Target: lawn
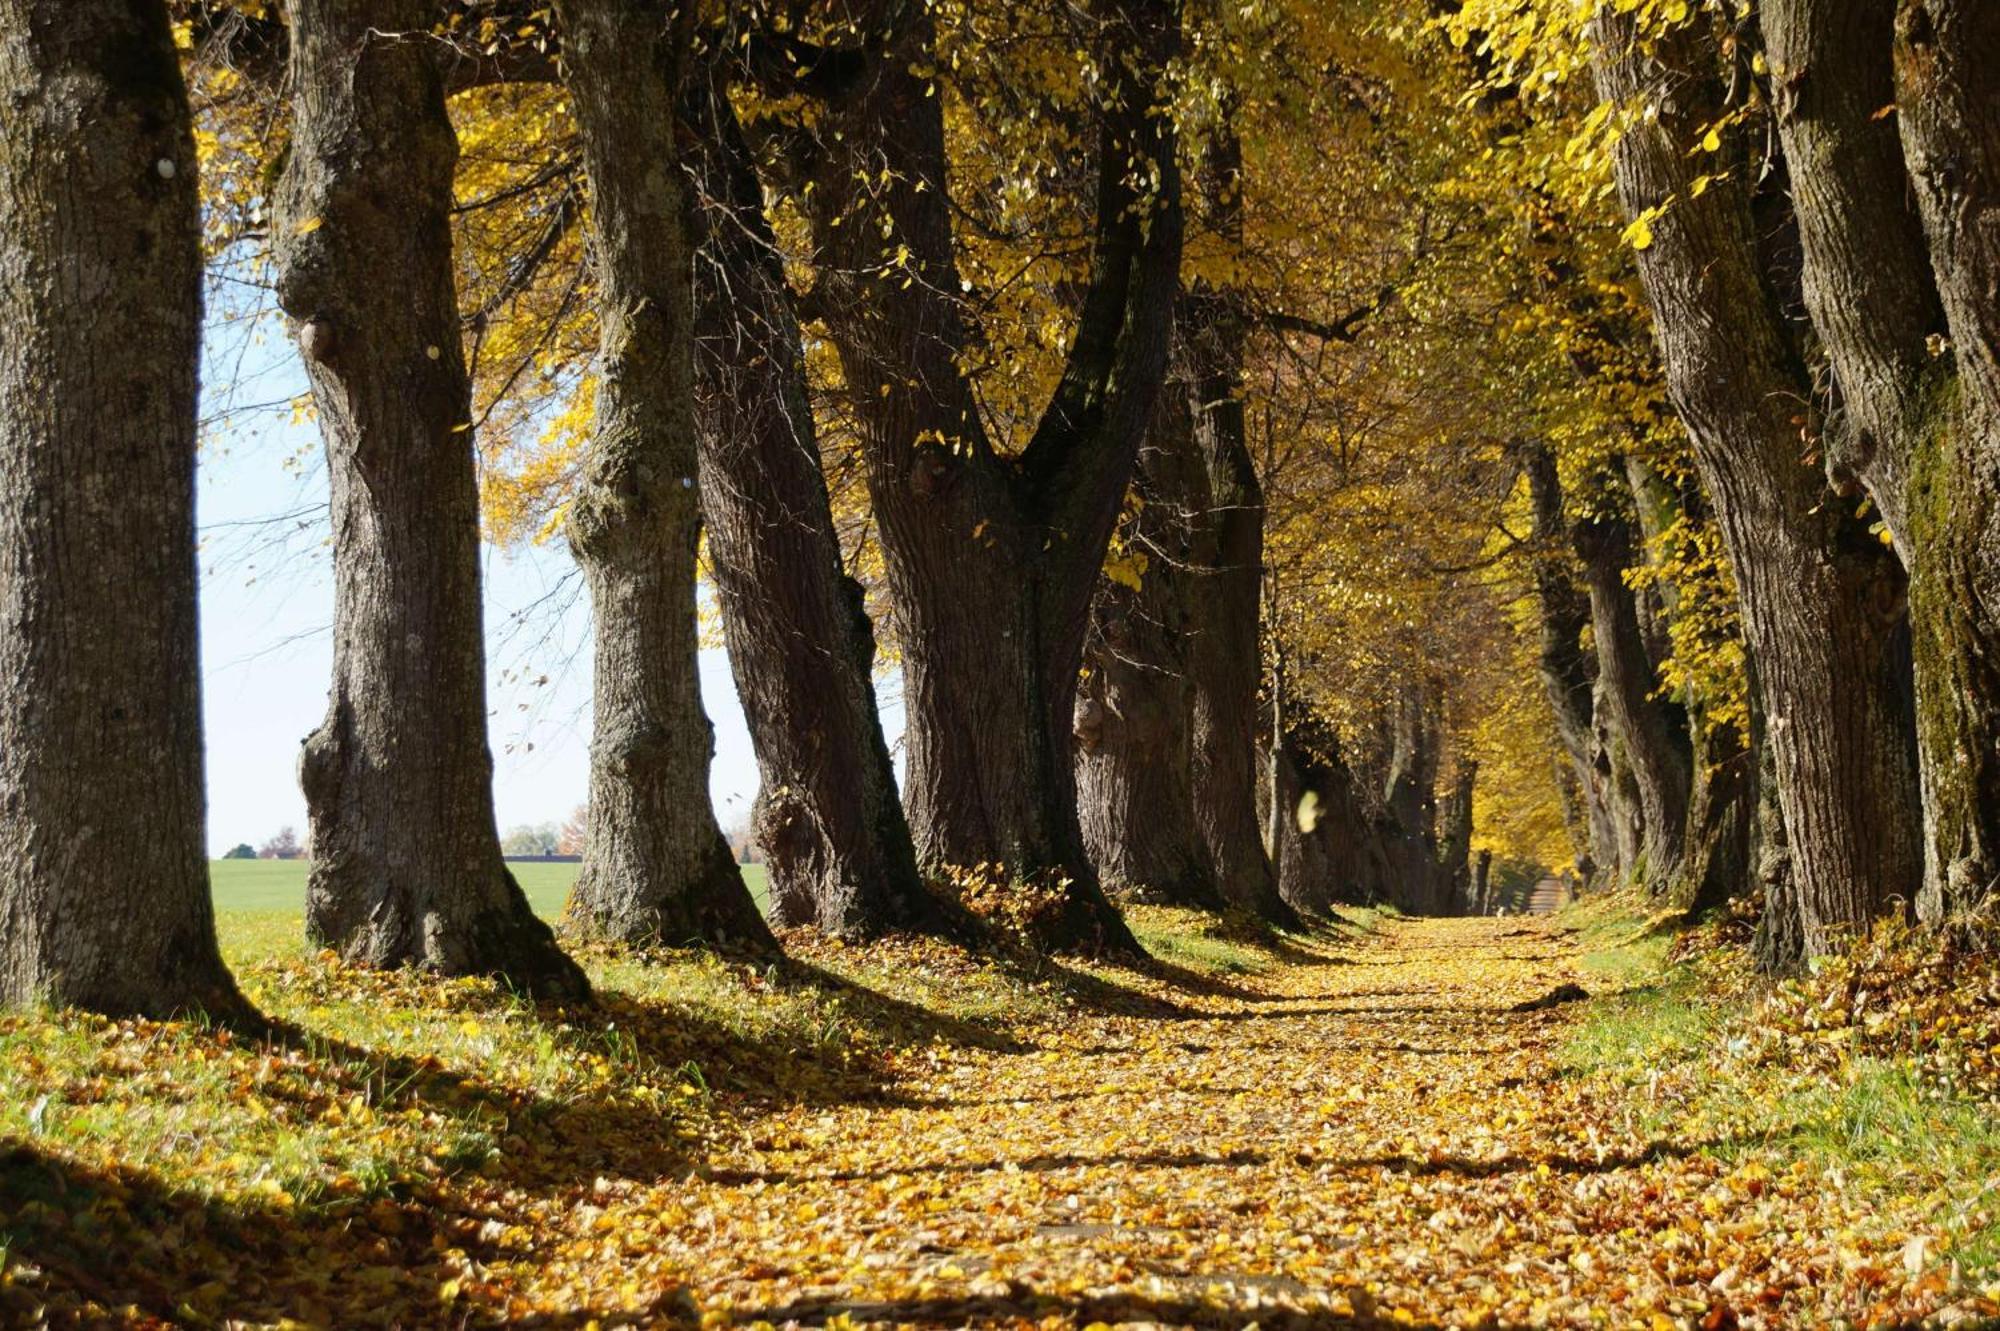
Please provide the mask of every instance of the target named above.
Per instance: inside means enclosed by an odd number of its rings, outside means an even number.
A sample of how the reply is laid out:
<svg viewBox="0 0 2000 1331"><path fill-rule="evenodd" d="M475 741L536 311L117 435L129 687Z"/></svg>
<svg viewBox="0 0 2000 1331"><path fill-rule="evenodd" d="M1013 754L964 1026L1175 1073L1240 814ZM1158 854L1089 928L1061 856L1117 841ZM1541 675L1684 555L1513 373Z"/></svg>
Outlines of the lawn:
<svg viewBox="0 0 2000 1331"><path fill-rule="evenodd" d="M302 912L308 862L303 860L219 860L210 862L211 878L217 914L225 918L254 916L267 917L259 923L278 924L286 917L296 919ZM510 862L509 866L538 914L553 921L560 913L581 866L575 862ZM765 902L765 870L760 864L743 867L744 878L761 907Z"/></svg>

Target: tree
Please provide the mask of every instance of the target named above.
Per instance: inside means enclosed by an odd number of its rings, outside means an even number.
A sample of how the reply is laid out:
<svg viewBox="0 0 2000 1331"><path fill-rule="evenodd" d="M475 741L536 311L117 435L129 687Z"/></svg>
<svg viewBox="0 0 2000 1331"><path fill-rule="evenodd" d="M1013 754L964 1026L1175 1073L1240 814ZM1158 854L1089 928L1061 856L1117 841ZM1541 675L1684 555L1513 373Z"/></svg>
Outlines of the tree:
<svg viewBox="0 0 2000 1331"><path fill-rule="evenodd" d="M2000 876L2000 546L2000 294L2000 240L1992 225L1968 222L2000 168L2000 137L1991 108L2000 92L2000 21L1991 5L1935 0L1903 4L1774 0L1761 13L1803 253L1803 295L1824 342L1845 410L1825 428L1829 465L1837 480L1863 483L1881 511L1908 573L1925 850L1919 910L1934 921L1978 907Z"/></svg>
<svg viewBox="0 0 2000 1331"><path fill-rule="evenodd" d="M806 155L800 187L819 250L815 306L830 330L858 425L903 651L909 754L906 805L920 862L934 867L997 865L1010 880L1067 886L1050 940L1068 946L1136 952L1137 943L1104 897L1083 847L1074 789L1073 701L1091 599L1136 453L1165 373L1180 250L1179 182L1172 117L1155 113L1178 34L1173 7L1150 0L1107 0L1093 11L1102 92L1091 272L1068 355L1045 408L1019 451L1003 451L982 418L968 368L972 337L954 231L944 117L934 78L934 15L892 2L862 8L862 42L830 65L854 67L853 79L826 98L819 150Z"/></svg>
<svg viewBox="0 0 2000 1331"><path fill-rule="evenodd" d="M589 984L533 911L502 860L491 798L469 390L454 289L449 221L457 147L431 45L411 38L432 12L417 0L293 0L288 5L294 133L279 188L274 231L280 305L295 323L327 450L334 532L334 675L326 720L306 741L299 761L316 854L307 892L308 933L354 961L379 966L414 963L449 974L495 973L537 996L583 997Z"/></svg>
<svg viewBox="0 0 2000 1331"><path fill-rule="evenodd" d="M257 858L286 860L300 858L303 852L295 830L291 825L285 825L257 851Z"/></svg>
<svg viewBox="0 0 2000 1331"><path fill-rule="evenodd" d="M872 678L877 645L861 585L844 570L822 465L798 318L754 161L729 99L725 65L685 95L706 230L696 272L701 485L709 554L732 666L759 765L760 787L752 818L767 860L772 918L785 925L813 925L838 936L863 937L898 928L963 933L966 923L930 894L921 878L880 722Z"/></svg>
<svg viewBox="0 0 2000 1331"><path fill-rule="evenodd" d="M767 950L775 946L716 821L707 788L713 737L698 691L695 586L699 509L693 387L692 220L674 132L692 37L695 7L683 2L668 25L659 6L639 0L564 0L556 6L564 36L565 67L592 196L589 220L601 339L594 434L564 531L591 588L596 646L590 814L584 862L568 911L579 928L628 943L703 942Z"/></svg>
<svg viewBox="0 0 2000 1331"><path fill-rule="evenodd" d="M1774 304L1775 275L1759 245L1749 166L1726 152L1710 171L1699 150L1711 133L1726 147L1738 137L1717 128L1728 114L1705 15L1643 38L1629 17L1604 10L1592 22L1590 37L1600 96L1617 114L1630 116L1612 150L1619 193L1642 247L1638 257L1675 405L1686 425L1735 571L1772 747L1806 954L1826 952L1919 878L1922 863L1902 575L1848 499L1830 491L1823 473L1801 460L1801 438L1815 433L1799 407L1813 398L1802 358Z"/></svg>
<svg viewBox="0 0 2000 1331"><path fill-rule="evenodd" d="M253 860L258 858L258 852L248 843L239 843L224 854L222 858L226 860Z"/></svg>
<svg viewBox="0 0 2000 1331"><path fill-rule="evenodd" d="M8 334L0 359L0 743L0 1004L46 1002L162 1017L197 1011L225 1020L251 1015L218 953L206 865L194 526L196 387L202 303L195 151L187 99L163 4L89 0L7 0L0 4L0 96L10 109L0 152L0 315Z"/></svg>
<svg viewBox="0 0 2000 1331"><path fill-rule="evenodd" d="M556 850L558 854L581 856L587 841L588 811L586 806L578 806L562 824L559 831Z"/></svg>
<svg viewBox="0 0 2000 1331"><path fill-rule="evenodd" d="M555 823L545 823L537 825L520 825L507 832L501 841L503 853L509 856L544 856L558 853L560 831Z"/></svg>

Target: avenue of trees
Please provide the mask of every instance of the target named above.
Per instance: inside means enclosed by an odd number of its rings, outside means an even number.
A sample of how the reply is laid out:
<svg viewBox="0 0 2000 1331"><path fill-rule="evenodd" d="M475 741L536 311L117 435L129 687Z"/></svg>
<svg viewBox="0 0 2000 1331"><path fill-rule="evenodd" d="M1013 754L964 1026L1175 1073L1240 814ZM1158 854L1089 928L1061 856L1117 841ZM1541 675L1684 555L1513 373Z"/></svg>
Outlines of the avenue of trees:
<svg viewBox="0 0 2000 1331"><path fill-rule="evenodd" d="M584 1000L589 981L507 870L492 801L479 543L561 541L589 589L595 656L588 814L536 838L583 855L563 935L771 956L787 926L863 939L900 930L1136 958L1120 902L1167 902L1295 928L1350 902L1435 914L1495 910L1539 866L1642 887L1690 914L1742 897L1760 903L1759 960L1787 971L1893 911L1941 925L1991 905L2000 861L2000 9L1982 0L1313 0L1009 2L994 0L0 0L0 988L0 1001L249 1017L217 948L205 857L194 496L204 319L258 291L297 349L330 480L334 663L325 718L300 749L312 854L305 929L354 964L494 975L538 997ZM697 687L701 585L710 586L762 774L753 827L770 872L768 918L751 899L707 796L712 734ZM874 686L893 667L907 707L900 786Z"/></svg>

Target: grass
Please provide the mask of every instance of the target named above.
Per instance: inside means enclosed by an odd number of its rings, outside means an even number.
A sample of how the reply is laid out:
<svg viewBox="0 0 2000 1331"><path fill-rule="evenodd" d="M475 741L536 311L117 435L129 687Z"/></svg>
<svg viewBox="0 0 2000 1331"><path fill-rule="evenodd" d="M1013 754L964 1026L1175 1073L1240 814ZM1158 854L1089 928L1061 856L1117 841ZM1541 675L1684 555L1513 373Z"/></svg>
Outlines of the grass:
<svg viewBox="0 0 2000 1331"><path fill-rule="evenodd" d="M1925 1197L1953 1258L1978 1279L2000 1274L2000 1116L1992 1103L1959 1095L1923 1073L1917 1060L1871 1054L1843 1028L1823 1029L1798 1019L1824 1003L1809 980L1785 990L1751 981L1742 947L1703 945L1678 962L1669 959L1677 933L1640 893L1587 898L1558 917L1578 932L1583 967L1613 988L1590 1005L1559 1056L1566 1073L1603 1083L1630 1108L1639 1126L1652 1137L1710 1141L1709 1153L1733 1162L1749 1155L1809 1170L1876 1196Z"/></svg>
<svg viewBox="0 0 2000 1331"><path fill-rule="evenodd" d="M303 860L217 860L210 863L212 890L224 954L233 967L275 957L302 955L305 945L301 930L308 862ZM581 867L579 863L509 861L509 867L537 915L553 923L558 919ZM742 866L743 876L761 910L767 902L765 870L761 865Z"/></svg>

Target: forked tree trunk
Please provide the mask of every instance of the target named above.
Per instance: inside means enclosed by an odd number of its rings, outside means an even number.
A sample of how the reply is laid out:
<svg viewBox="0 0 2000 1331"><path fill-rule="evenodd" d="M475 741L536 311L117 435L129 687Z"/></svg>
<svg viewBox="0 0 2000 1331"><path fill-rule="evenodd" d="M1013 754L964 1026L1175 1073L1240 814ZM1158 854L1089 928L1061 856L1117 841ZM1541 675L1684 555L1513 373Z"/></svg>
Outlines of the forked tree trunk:
<svg viewBox="0 0 2000 1331"><path fill-rule="evenodd" d="M582 869L566 912L574 928L619 941L769 949L775 945L715 819L707 782L714 738L698 692L695 563L700 520L694 402L693 244L691 206L675 140L680 91L694 19L688 7L671 26L663 6L648 0L559 0L565 66L592 194L590 226L600 324L596 418L584 472L564 530L589 584L595 615L594 705L588 830Z"/></svg>
<svg viewBox="0 0 2000 1331"><path fill-rule="evenodd" d="M1118 898L1217 910L1225 903L1196 815L1191 724L1194 692L1190 661L1198 628L1189 612L1194 583L1200 579L1202 525L1208 511L1206 471L1196 448L1187 383L1171 378L1158 405L1134 478L1135 501L1123 525L1124 562L1120 578L1104 577L1094 604L1075 716L1079 812L1086 846L1106 889Z"/></svg>
<svg viewBox="0 0 2000 1331"><path fill-rule="evenodd" d="M584 996L588 982L531 909L502 860L491 799L478 545L479 523L467 381L454 291L449 217L457 146L427 37L430 7L412 0L288 0L294 129L274 227L280 304L296 323L327 450L334 540L334 668L327 720L306 740L299 767L311 820L314 859L307 890L307 933L356 962L380 966L418 964L450 974L491 973L540 996Z"/></svg>
<svg viewBox="0 0 2000 1331"><path fill-rule="evenodd" d="M1085 852L1077 814L1073 749L1074 699L1090 602L1133 463L1165 373L1180 248L1179 189L1172 124L1152 112L1178 36L1176 13L1156 0L1108 0L1100 6L1105 67L1117 70L1103 114L1093 271L1065 370L1032 438L1016 457L1003 455L987 438L961 358L971 344L954 245L942 100L923 68L935 49L930 15L887 4L866 16L886 31L887 50L860 55L859 87L835 104L823 129L838 149L818 155L808 202L822 258L817 304L827 317L865 442L868 477L902 638L909 756L906 802L920 864L967 869L1061 892L1037 932L1057 947L1135 952L1138 945L1103 893Z"/></svg>
<svg viewBox="0 0 2000 1331"><path fill-rule="evenodd" d="M1747 643L1757 663L1808 954L1826 952L1919 877L1921 842L1900 573L1854 512L1801 457L1798 405L1810 397L1810 383L1775 311L1750 216L1748 167L1715 176L1733 160L1727 149L1713 165L1688 155L1723 110L1703 17L1643 51L1636 46L1630 19L1605 8L1592 24L1599 89L1608 104L1647 112L1627 128L1613 150L1619 191L1629 217L1662 207L1639 259L1675 404L1688 429L1739 586ZM1697 197L1692 180L1705 172L1711 181Z"/></svg>
<svg viewBox="0 0 2000 1331"><path fill-rule="evenodd" d="M126 0L0 0L0 102L10 109L0 144L0 534L0 920L0 1005L43 1002L162 1017L197 1012L232 1021L250 1015L218 953L206 863L194 524L196 379L202 321L196 162L187 100L164 5Z"/></svg>
<svg viewBox="0 0 2000 1331"><path fill-rule="evenodd" d="M735 679L761 772L753 823L766 857L772 920L852 938L905 929L968 935L971 923L927 892L918 869L871 683L876 642L859 585L842 567L808 392L801 332L754 166L724 86L718 82L690 90L689 104L707 225L696 269L697 388L702 493L709 552Z"/></svg>

